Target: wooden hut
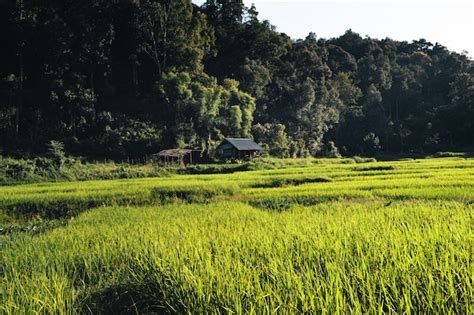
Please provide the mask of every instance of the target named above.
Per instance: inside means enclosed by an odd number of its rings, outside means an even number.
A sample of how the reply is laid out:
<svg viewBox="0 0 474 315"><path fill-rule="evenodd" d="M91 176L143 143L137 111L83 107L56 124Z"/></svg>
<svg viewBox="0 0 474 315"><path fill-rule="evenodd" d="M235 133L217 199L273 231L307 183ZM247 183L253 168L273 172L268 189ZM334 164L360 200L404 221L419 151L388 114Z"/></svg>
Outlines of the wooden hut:
<svg viewBox="0 0 474 315"><path fill-rule="evenodd" d="M154 160L158 160L163 162L167 164L176 164L183 167L187 164L193 164L193 150L189 149L167 149L159 152L159 153L152 156Z"/></svg>
<svg viewBox="0 0 474 315"><path fill-rule="evenodd" d="M225 138L221 144L217 148L217 152L220 157L224 159L251 159L259 154L263 151L262 147L251 139L245 138Z"/></svg>

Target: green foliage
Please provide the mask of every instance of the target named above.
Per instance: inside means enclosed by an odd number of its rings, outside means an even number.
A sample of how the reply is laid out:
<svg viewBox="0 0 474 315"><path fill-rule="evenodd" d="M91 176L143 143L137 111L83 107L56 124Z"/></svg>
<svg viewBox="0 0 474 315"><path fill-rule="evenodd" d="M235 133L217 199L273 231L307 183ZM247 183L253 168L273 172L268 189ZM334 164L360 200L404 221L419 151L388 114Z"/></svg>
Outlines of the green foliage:
<svg viewBox="0 0 474 315"><path fill-rule="evenodd" d="M231 80L225 80L222 86L217 84L216 80L202 73L194 74L185 72L177 73L176 72L164 73L162 79L155 84L156 106L151 108L158 118L157 123L166 129L163 141L171 146L181 146L198 148L208 156L212 154L215 148L224 135L241 136L249 136L255 108L255 100L250 95L239 90L237 81Z"/></svg>
<svg viewBox="0 0 474 315"><path fill-rule="evenodd" d="M290 156L289 148L290 144L285 129L287 128L281 124L267 124L269 123L263 125L257 124L253 127L252 132L254 135L256 141L269 147L269 153L273 156L282 158L286 158Z"/></svg>
<svg viewBox="0 0 474 315"><path fill-rule="evenodd" d="M241 136L242 124L243 121L242 116L242 112L239 106L235 105L230 107L230 115L229 119L230 125L231 135L236 136L234 137L239 137Z"/></svg>
<svg viewBox="0 0 474 315"><path fill-rule="evenodd" d="M381 149L379 137L373 133L370 133L366 135L363 140L365 145L365 151L370 154L374 154Z"/></svg>
<svg viewBox="0 0 474 315"><path fill-rule="evenodd" d="M64 145L63 143L59 141L51 140L48 145L48 152L49 156L54 162L58 168L61 168L65 161L66 157L66 155L64 149Z"/></svg>
<svg viewBox="0 0 474 315"><path fill-rule="evenodd" d="M204 15L198 12L194 12L192 3L188 0L167 1L151 0L144 0L138 4L137 16L138 28L142 40L138 48L142 52L154 63L158 76L173 69L178 69L184 71L197 71L202 70L202 62L203 58L212 52L214 44L214 34L212 29L208 27L206 19Z"/></svg>
<svg viewBox="0 0 474 315"><path fill-rule="evenodd" d="M98 113L98 119L100 122L100 130L96 139L96 143L94 147L94 153L98 156L107 156L119 159L125 159L131 157L143 157L143 154L156 153L156 149L162 141L162 131L149 121L130 119L122 115L114 115L110 112L105 111Z"/></svg>
<svg viewBox="0 0 474 315"><path fill-rule="evenodd" d="M0 37L5 39L0 54L0 143L5 155L32 156L44 153L43 144L53 139L62 142L70 153L93 159L102 158L122 159L137 158L171 147L198 148L206 158L212 157L216 146L224 136L259 137L251 132L260 126L276 126L275 140L263 139L270 154L280 157L307 157L327 154L327 144L333 142L344 155L411 152L423 153L441 151L469 150L473 149L474 81L472 63L468 56L448 51L444 46L421 39L410 43L364 37L350 30L338 38L322 39L311 33L303 40L293 40L266 21L260 21L256 6L246 7L242 0L211 0L198 7L189 0L158 0L126 1L85 0L79 2L2 1L0 5Z"/></svg>
<svg viewBox="0 0 474 315"><path fill-rule="evenodd" d="M228 117L228 124L231 126L227 133L238 137L249 137L253 121L253 115L256 108L255 99L250 95L238 89L240 83L234 80L226 79L223 83L223 98L224 108L229 109L226 115L226 111L224 111L224 115Z"/></svg>
<svg viewBox="0 0 474 315"><path fill-rule="evenodd" d="M43 157L39 157L32 160L5 158L0 158L0 186L22 183L83 180L98 179L134 178L153 177L163 177L175 172L177 170L167 168L152 164L142 165L137 165L121 163L84 163L77 159L71 158L67 158L60 170L55 159Z"/></svg>
<svg viewBox="0 0 474 315"><path fill-rule="evenodd" d="M342 157L338 149L333 141L329 141L327 144L325 149L323 153L325 157L332 158L340 158Z"/></svg>
<svg viewBox="0 0 474 315"><path fill-rule="evenodd" d="M462 152L436 152L430 157L438 158L455 157L466 157L470 155Z"/></svg>
<svg viewBox="0 0 474 315"><path fill-rule="evenodd" d="M11 181L19 180L20 181L29 178L35 169L35 163L32 161L19 160L6 158L0 158L0 174L1 174L0 178L7 183Z"/></svg>

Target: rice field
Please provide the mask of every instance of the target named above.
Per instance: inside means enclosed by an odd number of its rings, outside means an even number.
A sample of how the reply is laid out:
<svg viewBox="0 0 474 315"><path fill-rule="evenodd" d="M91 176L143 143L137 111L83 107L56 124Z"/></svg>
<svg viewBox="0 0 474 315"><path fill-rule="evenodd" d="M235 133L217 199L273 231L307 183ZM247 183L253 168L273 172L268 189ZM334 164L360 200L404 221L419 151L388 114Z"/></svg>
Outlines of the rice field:
<svg viewBox="0 0 474 315"><path fill-rule="evenodd" d="M0 314L37 314L204 313L208 314L369 313L411 313L472 314L474 310L473 270L474 220L474 159L460 158L429 159L358 163L352 159L319 160L315 159L279 161L272 169L209 175L176 175L160 178L32 184L0 187Z"/></svg>

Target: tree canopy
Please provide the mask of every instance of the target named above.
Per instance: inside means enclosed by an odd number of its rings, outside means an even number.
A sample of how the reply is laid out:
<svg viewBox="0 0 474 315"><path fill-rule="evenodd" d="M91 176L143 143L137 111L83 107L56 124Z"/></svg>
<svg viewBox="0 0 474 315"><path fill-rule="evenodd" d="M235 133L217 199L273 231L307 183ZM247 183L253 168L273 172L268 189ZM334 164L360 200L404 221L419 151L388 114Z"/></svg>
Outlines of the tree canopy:
<svg viewBox="0 0 474 315"><path fill-rule="evenodd" d="M330 151L345 154L361 154L470 150L474 149L474 62L466 55L450 51L439 43L434 44L424 39L408 42L363 37L350 30L338 38L324 39L311 33L304 39L295 40L277 31L270 23L259 19L257 8L245 6L242 0L209 0L201 7L192 4L191 0L90 0L78 1L10 0L0 2L0 35L2 42L0 53L0 146L5 154L24 155L41 153L52 140L60 141L68 152L92 158L103 157L119 159L140 156L168 147L186 147L200 149L203 155L210 155L223 137L252 137L268 147L270 153L279 156L320 155Z"/></svg>

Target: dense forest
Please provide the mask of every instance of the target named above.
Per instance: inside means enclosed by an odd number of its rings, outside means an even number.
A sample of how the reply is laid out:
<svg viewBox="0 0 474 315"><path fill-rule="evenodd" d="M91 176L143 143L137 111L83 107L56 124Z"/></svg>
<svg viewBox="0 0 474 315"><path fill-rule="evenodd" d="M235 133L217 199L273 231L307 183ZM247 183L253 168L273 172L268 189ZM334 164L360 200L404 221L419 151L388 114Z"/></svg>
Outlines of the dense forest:
<svg viewBox="0 0 474 315"><path fill-rule="evenodd" d="M201 8L186 0L1 0L0 5L0 149L5 155L28 156L42 153L51 140L63 142L68 153L93 158L105 157L115 159L138 157L170 147L199 148L208 157L223 137L252 137L266 146L272 155L285 157L349 154L404 153L423 153L445 150L471 150L474 146L474 63L467 55L449 51L445 46L423 39L407 42L363 37L350 30L338 38L324 39L311 33L304 39L295 40L279 32L267 21L260 21L256 7L245 7L242 0L208 0Z"/></svg>

